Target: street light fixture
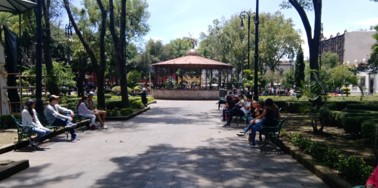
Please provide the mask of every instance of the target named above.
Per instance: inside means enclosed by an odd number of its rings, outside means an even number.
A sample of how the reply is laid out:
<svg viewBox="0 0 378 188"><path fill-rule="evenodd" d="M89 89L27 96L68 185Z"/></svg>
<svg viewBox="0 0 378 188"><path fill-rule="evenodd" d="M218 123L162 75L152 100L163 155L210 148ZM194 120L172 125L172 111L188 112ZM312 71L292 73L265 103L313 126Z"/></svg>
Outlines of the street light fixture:
<svg viewBox="0 0 378 188"><path fill-rule="evenodd" d="M248 65L248 69L250 69L250 22L252 14L251 12L243 11L242 11L239 16L241 20L241 28L244 28L244 19L248 19L248 47L247 51L248 57L248 61L247 59Z"/></svg>
<svg viewBox="0 0 378 188"><path fill-rule="evenodd" d="M72 59L71 54L70 44L72 36L72 23L71 25L70 21L68 25L65 25L65 34L68 40L67 45L66 56L65 60L66 58L66 64L69 64Z"/></svg>

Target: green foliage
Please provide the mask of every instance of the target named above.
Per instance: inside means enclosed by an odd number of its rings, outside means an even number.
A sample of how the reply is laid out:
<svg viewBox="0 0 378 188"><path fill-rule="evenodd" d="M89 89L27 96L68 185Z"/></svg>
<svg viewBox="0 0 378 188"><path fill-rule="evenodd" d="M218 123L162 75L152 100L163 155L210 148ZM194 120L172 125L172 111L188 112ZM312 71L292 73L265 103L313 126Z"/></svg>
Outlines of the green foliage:
<svg viewBox="0 0 378 188"><path fill-rule="evenodd" d="M224 21L214 20L212 25L210 25L207 33L202 33L199 51L203 56L231 64L234 66L237 78L233 78L240 81L239 75L244 69L248 68L248 62L250 62L250 68L254 67L252 55L248 61L247 49L248 43L248 23L244 29L240 29L240 19L239 14L233 16L228 20ZM300 41L300 35L296 32L290 19L286 19L282 13L278 12L273 14L267 13L262 13L259 15L260 21L260 31L259 40L261 45L259 47L261 64L258 66L262 67L263 62L270 70L275 70L281 58L289 56L299 47ZM250 24L250 44L253 44L254 37L254 24ZM253 45L251 45L250 51L253 51Z"/></svg>
<svg viewBox="0 0 378 188"><path fill-rule="evenodd" d="M376 133L378 125L378 122L377 124L376 120L366 120L368 121L364 121L361 126L361 138L365 140L365 143L370 145L374 143L374 142L377 138L376 137Z"/></svg>
<svg viewBox="0 0 378 188"><path fill-rule="evenodd" d="M60 88L66 87L66 86L70 87L74 87L76 83L74 77L75 79L75 76L71 69L70 65L64 65L63 63L55 62L54 60L53 65L55 74L58 79L56 81L57 86ZM36 82L35 77L35 65L31 65L23 68L25 69L22 73L23 78L24 76L23 83L25 83L29 86L35 85ZM46 84L50 78L47 74L46 67L42 65L42 76L43 74L42 81L42 85L46 87L45 83Z"/></svg>
<svg viewBox="0 0 378 188"><path fill-rule="evenodd" d="M254 79L254 71L253 71L250 69L246 69L244 70L243 71L243 82L244 88L252 88L254 84L253 77Z"/></svg>
<svg viewBox="0 0 378 188"><path fill-rule="evenodd" d="M130 100L130 106L133 108L139 109L143 109L144 107L143 103L142 103L141 99L138 99L134 100Z"/></svg>
<svg viewBox="0 0 378 188"><path fill-rule="evenodd" d="M338 65L339 59L338 55L337 53L329 52L324 52L326 53L322 53L321 60L321 68L324 70L330 69L336 67Z"/></svg>
<svg viewBox="0 0 378 188"><path fill-rule="evenodd" d="M357 77L350 69L347 65L340 65L333 68L325 70L325 76L321 78L324 79L324 84L325 82L328 86L330 91L333 91L337 89L335 88L339 88L345 85L347 85L351 84L356 85L358 84ZM343 89L344 88L345 90L345 87L341 88Z"/></svg>
<svg viewBox="0 0 378 188"><path fill-rule="evenodd" d="M294 81L296 86L300 88L304 87L303 86L305 76L304 69L305 71L304 57L302 49L302 47L300 47L298 51L297 58L296 56L295 66Z"/></svg>
<svg viewBox="0 0 378 188"><path fill-rule="evenodd" d="M339 170L341 176L346 179L354 182L352 183L363 184L370 174L373 169L372 167L366 164L364 160L358 157L352 156L347 157L347 156L341 154L339 150L331 147L320 142L310 140L310 139L306 138L299 134L295 134L290 136L290 142L299 147L303 152L312 156L316 161L325 166L335 169Z"/></svg>
<svg viewBox="0 0 378 188"><path fill-rule="evenodd" d="M128 72L127 77L128 82L128 86L132 87L132 88L138 85L138 84L141 79L141 73L135 70L131 70L133 71Z"/></svg>
<svg viewBox="0 0 378 188"><path fill-rule="evenodd" d="M352 116L344 117L341 122L344 129L346 133L357 134L359 134L361 131L361 121L367 117L362 116L358 116L354 115Z"/></svg>
<svg viewBox="0 0 378 188"><path fill-rule="evenodd" d="M378 43L375 43L372 47L372 52L368 61L368 64L373 67L378 67ZM374 27L376 31L376 32L373 37L374 37L375 40L378 41L378 25Z"/></svg>
<svg viewBox="0 0 378 188"><path fill-rule="evenodd" d="M123 108L120 110L120 114L123 116L125 116L133 113L133 108Z"/></svg>
<svg viewBox="0 0 378 188"><path fill-rule="evenodd" d="M140 92L141 91L141 87L142 86L138 85L133 88L134 92Z"/></svg>
<svg viewBox="0 0 378 188"><path fill-rule="evenodd" d="M369 176L373 169L370 165L369 167L362 158L354 156L351 156L347 157L341 157L340 160L339 165L339 169L340 175L344 178L349 180L354 181L360 184L364 184L364 183Z"/></svg>

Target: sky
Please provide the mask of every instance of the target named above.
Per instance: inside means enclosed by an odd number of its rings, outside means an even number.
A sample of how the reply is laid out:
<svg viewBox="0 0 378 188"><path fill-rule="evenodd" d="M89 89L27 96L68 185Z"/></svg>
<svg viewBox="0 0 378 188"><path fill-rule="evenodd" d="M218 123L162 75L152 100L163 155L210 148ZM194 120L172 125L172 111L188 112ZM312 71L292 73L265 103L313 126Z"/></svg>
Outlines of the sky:
<svg viewBox="0 0 378 188"><path fill-rule="evenodd" d="M256 5L256 0L147 0L149 5L148 9L150 16L148 23L150 27L150 31L144 38L146 43L149 39L160 40L165 44L175 39L185 37L192 37L198 39L201 32L207 33L208 26L212 25L212 21L216 19L222 20L223 19L228 20L233 15L239 15L241 11L248 10L255 11ZM378 2L373 2L369 0L323 0L322 19L324 36L328 38L332 35L335 36L338 32L343 33L344 31L369 30L371 26L378 25ZM278 11L282 12L286 19L292 19L296 30L301 31L302 38L305 42L305 32L300 18L295 9L281 9L279 5L283 0L259 0L259 12L272 13ZM303 43L305 57L308 57L308 50L307 43ZM310 23L313 24L313 12L308 12Z"/></svg>

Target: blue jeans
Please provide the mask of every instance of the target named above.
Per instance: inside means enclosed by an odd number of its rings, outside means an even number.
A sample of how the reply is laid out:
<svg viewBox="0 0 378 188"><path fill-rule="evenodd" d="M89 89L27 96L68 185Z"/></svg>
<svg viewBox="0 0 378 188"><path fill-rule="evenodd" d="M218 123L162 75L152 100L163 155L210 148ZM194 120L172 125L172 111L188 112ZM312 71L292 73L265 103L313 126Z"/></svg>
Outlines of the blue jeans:
<svg viewBox="0 0 378 188"><path fill-rule="evenodd" d="M53 121L52 126L68 126L66 125L72 124L72 122L68 120L65 120L65 121L58 118L56 118L54 122ZM71 138L76 138L75 129L71 127L71 128L66 129L70 132Z"/></svg>
<svg viewBox="0 0 378 188"><path fill-rule="evenodd" d="M32 129L33 133L36 133L37 135L37 137L35 139L36 142L38 142L46 135L52 132L50 129L46 128L41 128L33 127Z"/></svg>
<svg viewBox="0 0 378 188"><path fill-rule="evenodd" d="M255 141L256 131L260 131L261 130L263 126L264 120L263 120L259 122L254 124L250 124L246 129L245 134L250 128L251 130L250 136L251 140L251 144L254 145L255 145Z"/></svg>

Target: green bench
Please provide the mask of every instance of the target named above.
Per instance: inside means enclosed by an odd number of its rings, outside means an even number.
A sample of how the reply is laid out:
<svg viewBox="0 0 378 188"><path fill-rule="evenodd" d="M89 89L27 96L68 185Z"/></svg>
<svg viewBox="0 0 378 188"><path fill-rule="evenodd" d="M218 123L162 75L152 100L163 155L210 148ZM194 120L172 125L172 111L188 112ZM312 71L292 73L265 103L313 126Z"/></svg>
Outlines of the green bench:
<svg viewBox="0 0 378 188"><path fill-rule="evenodd" d="M34 151L36 149L35 145L33 143L33 139L32 137L34 134L31 126L24 126L20 123L22 122L16 118L12 115L11 116L12 118L17 127L17 132L18 138L17 142L14 146L14 150L16 150L20 144L27 140L29 146L30 143Z"/></svg>
<svg viewBox="0 0 378 188"><path fill-rule="evenodd" d="M263 145L259 148L261 149L265 148L268 144L269 141L277 145L280 139L280 137L281 131L284 125L287 120L287 118L281 118L283 119L279 120L276 126L272 126L264 127L260 130L260 140L262 140L261 135L264 135Z"/></svg>

